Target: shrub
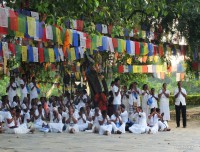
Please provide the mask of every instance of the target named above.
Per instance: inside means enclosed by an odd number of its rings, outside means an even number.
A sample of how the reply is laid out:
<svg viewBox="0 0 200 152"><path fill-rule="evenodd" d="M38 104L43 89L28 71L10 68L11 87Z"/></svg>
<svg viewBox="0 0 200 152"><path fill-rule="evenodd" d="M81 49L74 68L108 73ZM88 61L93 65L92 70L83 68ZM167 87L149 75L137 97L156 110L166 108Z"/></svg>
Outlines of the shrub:
<svg viewBox="0 0 200 152"><path fill-rule="evenodd" d="M200 95L188 95L186 98L186 104L189 105L200 105ZM174 96L170 96L170 105L174 105L175 101L175 100Z"/></svg>

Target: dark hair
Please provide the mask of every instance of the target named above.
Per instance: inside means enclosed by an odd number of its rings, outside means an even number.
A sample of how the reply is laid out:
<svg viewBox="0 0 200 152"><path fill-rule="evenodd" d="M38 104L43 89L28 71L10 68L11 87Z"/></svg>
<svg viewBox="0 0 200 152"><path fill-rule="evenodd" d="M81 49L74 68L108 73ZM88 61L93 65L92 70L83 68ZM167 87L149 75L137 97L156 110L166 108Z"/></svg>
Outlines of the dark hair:
<svg viewBox="0 0 200 152"><path fill-rule="evenodd" d="M155 92L155 88L151 88L151 92L153 89Z"/></svg>
<svg viewBox="0 0 200 152"><path fill-rule="evenodd" d="M156 112L160 112L160 108L156 108Z"/></svg>
<svg viewBox="0 0 200 152"><path fill-rule="evenodd" d="M121 107L125 109L125 105L123 104L121 104Z"/></svg>
<svg viewBox="0 0 200 152"><path fill-rule="evenodd" d="M111 83L111 86L114 85L115 82L113 80Z"/></svg>
<svg viewBox="0 0 200 152"><path fill-rule="evenodd" d="M162 86L165 87L163 86L168 84L165 83L164 82Z"/></svg>
<svg viewBox="0 0 200 152"><path fill-rule="evenodd" d="M151 108L150 113L153 113L154 112L154 108Z"/></svg>
<svg viewBox="0 0 200 152"><path fill-rule="evenodd" d="M38 105L38 109L43 106L40 104Z"/></svg>
<svg viewBox="0 0 200 152"><path fill-rule="evenodd" d="M105 110L103 110L102 113L102 115L107 115L107 111Z"/></svg>
<svg viewBox="0 0 200 152"><path fill-rule="evenodd" d="M144 84L142 88L143 88L143 91L146 85L147 87L147 84Z"/></svg>
<svg viewBox="0 0 200 152"><path fill-rule="evenodd" d="M85 111L84 107L81 107L80 110L80 112L85 112Z"/></svg>
<svg viewBox="0 0 200 152"><path fill-rule="evenodd" d="M117 83L120 79L119 78L115 78L114 82Z"/></svg>
<svg viewBox="0 0 200 152"><path fill-rule="evenodd" d="M16 111L16 113L21 113L21 109L17 108Z"/></svg>

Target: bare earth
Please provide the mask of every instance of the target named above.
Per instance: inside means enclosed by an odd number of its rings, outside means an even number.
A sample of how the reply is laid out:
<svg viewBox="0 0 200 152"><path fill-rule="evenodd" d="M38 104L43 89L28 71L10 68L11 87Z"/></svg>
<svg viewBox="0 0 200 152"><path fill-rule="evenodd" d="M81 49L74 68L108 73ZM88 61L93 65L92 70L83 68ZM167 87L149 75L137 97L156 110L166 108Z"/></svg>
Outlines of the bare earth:
<svg viewBox="0 0 200 152"><path fill-rule="evenodd" d="M174 121L168 122L172 130L169 132L160 132L154 135L145 134L137 135L129 133L119 135L101 136L97 134L82 132L76 134L60 133L48 133L46 134L38 132L34 134L17 135L5 134L0 134L0 152L35 152L33 151L42 152L65 152L69 151L78 152L100 152L109 151L107 152L116 151L127 151L148 152L152 151L156 152L160 151L165 152L200 152L200 121L189 119L187 128L176 128L176 125ZM195 111L196 110L199 114L199 108L192 110L188 110L188 113Z"/></svg>

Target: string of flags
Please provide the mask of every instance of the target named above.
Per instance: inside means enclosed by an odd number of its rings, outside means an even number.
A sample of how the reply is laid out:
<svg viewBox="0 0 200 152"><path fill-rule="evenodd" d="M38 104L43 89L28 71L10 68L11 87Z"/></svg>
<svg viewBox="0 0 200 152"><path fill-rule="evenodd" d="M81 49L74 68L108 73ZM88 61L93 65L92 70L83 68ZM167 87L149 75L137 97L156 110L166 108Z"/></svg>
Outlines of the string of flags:
<svg viewBox="0 0 200 152"><path fill-rule="evenodd" d="M131 56L163 56L167 53L170 55L175 55L178 53L182 55L186 55L188 46L184 45L156 44L122 39L118 38L113 38L105 35L111 35L113 27L109 25L102 24L98 24L94 25L94 28L103 35L90 35L84 32L84 21L80 20L69 20L65 22L65 27L61 27L56 25L48 25L43 21L39 21L39 15L37 12L33 12L25 10L19 10L15 11L11 9L7 8L0 8L0 34L6 35L9 34L14 34L15 37L20 38L24 40L32 40L45 43L48 42L53 42L58 44L58 47L51 48L43 47L37 47L30 45L26 43L21 44L19 43L15 44L11 42L0 42L0 61L4 58L5 63L10 57L12 55L16 56L17 61L28 62L41 62L39 63L48 62L61 62L65 59L72 61L83 58L86 50L89 50L91 55L96 51L100 51L104 52L111 51L109 52L125 53ZM170 70L165 67L160 65L130 65L128 66L124 65L119 67L117 70L120 73L128 72L139 73L160 73L165 72ZM121 36L132 37L137 36L144 39L150 36L156 39L156 33L141 30L133 29L130 31L125 29ZM181 67L176 70L182 73Z"/></svg>

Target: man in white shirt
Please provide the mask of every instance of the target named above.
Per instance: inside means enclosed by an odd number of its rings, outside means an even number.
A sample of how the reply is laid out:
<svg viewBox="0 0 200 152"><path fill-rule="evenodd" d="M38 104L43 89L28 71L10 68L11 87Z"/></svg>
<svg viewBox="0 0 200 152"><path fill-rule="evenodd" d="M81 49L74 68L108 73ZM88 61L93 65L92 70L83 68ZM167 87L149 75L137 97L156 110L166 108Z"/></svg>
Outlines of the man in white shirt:
<svg viewBox="0 0 200 152"><path fill-rule="evenodd" d="M20 83L21 93L21 98L20 102L22 103L25 97L27 97L28 91L26 86L27 80L26 81L26 76L24 73L22 76L22 79L20 79Z"/></svg>
<svg viewBox="0 0 200 152"><path fill-rule="evenodd" d="M118 110L120 105L121 105L121 95L120 86L120 82L119 78L116 78L115 80L115 84L112 89L114 97L113 103L114 109L114 111Z"/></svg>
<svg viewBox="0 0 200 152"><path fill-rule="evenodd" d="M10 83L8 85L6 89L6 91L8 94L8 95L9 104L10 106L13 101L13 97L17 95L17 94L16 90L17 86L15 82L15 78L13 77L10 78Z"/></svg>
<svg viewBox="0 0 200 152"><path fill-rule="evenodd" d="M182 83L180 80L177 84L178 86L178 88L176 88L174 93L175 99L175 105L176 115L176 119L177 127L180 127L180 109L182 113L183 124L183 128L186 128L186 98L187 94L185 89L183 88L182 87Z"/></svg>
<svg viewBox="0 0 200 152"><path fill-rule="evenodd" d="M35 77L32 77L32 81L29 85L30 89L30 102L33 100L31 99L38 98L38 94L37 89L38 89L36 84L36 80Z"/></svg>

